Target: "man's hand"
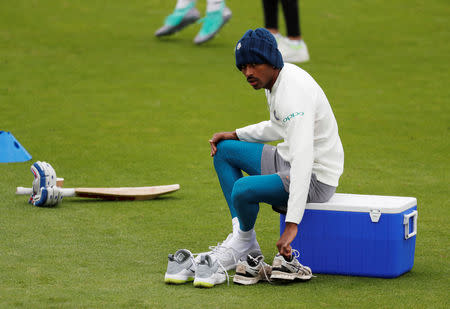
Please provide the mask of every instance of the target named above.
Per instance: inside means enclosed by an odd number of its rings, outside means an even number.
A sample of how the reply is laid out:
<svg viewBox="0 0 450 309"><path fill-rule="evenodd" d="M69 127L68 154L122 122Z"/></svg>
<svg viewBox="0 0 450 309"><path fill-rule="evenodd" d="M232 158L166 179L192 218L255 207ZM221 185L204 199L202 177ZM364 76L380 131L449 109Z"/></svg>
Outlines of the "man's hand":
<svg viewBox="0 0 450 309"><path fill-rule="evenodd" d="M298 231L298 227L297 224L290 222L286 222L285 230L284 231L282 235L276 244L277 247L280 254L284 256L286 258L290 259L290 258L292 254L291 242L293 241L296 236Z"/></svg>
<svg viewBox="0 0 450 309"><path fill-rule="evenodd" d="M211 155L212 157L216 154L217 150L217 145L220 141L224 140L228 140L232 139L235 140L239 140L235 131L232 132L225 132L215 133L211 139L209 141L211 149Z"/></svg>

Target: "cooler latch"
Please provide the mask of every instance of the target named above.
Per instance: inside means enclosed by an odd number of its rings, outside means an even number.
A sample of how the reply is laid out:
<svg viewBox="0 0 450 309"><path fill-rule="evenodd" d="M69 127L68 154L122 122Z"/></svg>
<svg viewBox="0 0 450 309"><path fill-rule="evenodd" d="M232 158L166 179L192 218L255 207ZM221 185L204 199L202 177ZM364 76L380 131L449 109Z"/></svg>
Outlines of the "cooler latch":
<svg viewBox="0 0 450 309"><path fill-rule="evenodd" d="M409 214L405 214L403 223L405 227L404 232L405 230L405 239L408 239L416 235L417 233L417 220L418 214L417 209ZM410 223L412 217L413 223L413 229L410 233Z"/></svg>
<svg viewBox="0 0 450 309"><path fill-rule="evenodd" d="M381 210L379 209L371 209L370 212L370 216L371 220L373 223L377 223L379 220L381 216Z"/></svg>

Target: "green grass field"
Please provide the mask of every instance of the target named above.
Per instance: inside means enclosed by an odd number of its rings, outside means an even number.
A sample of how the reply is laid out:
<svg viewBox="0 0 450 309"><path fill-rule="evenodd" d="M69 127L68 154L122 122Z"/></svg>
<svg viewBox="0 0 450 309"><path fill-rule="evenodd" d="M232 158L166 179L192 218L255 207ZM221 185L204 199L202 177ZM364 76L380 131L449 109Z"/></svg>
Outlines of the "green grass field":
<svg viewBox="0 0 450 309"><path fill-rule="evenodd" d="M338 192L406 196L418 198L419 225L413 271L395 279L384 279L321 275L307 283L278 286L263 284L249 287L221 285L209 290L195 289L192 285L166 286L163 281L168 255L180 247L200 252L226 237L231 228L227 205L222 195L209 155L208 140L214 132L228 130L268 119L264 91L254 92L234 66L234 45L246 30L263 25L261 1L226 1L235 15L214 40L198 48L191 42L201 26L194 25L170 38L159 40L152 36L176 1L92 1L0 1L0 130L11 131L33 157L32 162L0 164L0 307L38 308L47 307L87 308L112 307L143 307L330 308L366 307L379 308L448 308L450 284L449 248L450 214L449 192L450 66L450 3L445 0L300 1L303 33L311 55L311 61L301 66L317 80L327 95L337 118L346 156L345 169ZM38 208L27 204L27 197L14 195L15 187L32 185L30 166L37 159L50 162L68 187L93 186L138 186L180 183L182 188L177 193L157 200L137 202L109 202L68 198L56 208ZM278 236L278 217L267 204L261 210L256 227L259 241L268 262L275 256ZM206 1L198 0L198 7L203 13Z"/></svg>

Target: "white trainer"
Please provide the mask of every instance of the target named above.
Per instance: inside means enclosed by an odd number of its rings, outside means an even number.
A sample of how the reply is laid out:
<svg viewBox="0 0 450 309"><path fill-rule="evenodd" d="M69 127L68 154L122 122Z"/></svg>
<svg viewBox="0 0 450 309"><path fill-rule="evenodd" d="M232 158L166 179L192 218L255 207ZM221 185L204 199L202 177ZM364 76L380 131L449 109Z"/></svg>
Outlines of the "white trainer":
<svg viewBox="0 0 450 309"><path fill-rule="evenodd" d="M229 278L228 274L226 270L220 262L216 259L207 254L200 256L200 261L197 266L196 269L194 283L193 283L195 287L211 288L216 285L221 284L228 280L229 283Z"/></svg>
<svg viewBox="0 0 450 309"><path fill-rule="evenodd" d="M223 242L218 242L216 246L209 246L208 249L210 249L210 250L206 252L197 253L193 254L195 255L195 262L198 264L200 261L201 255L210 255L215 248L219 246L227 246L227 244L231 241L233 237L233 233L230 233L227 237Z"/></svg>
<svg viewBox="0 0 450 309"><path fill-rule="evenodd" d="M261 251L260 247L255 237L250 241L248 245L244 250L240 251L237 250L232 247L232 243L235 241L235 237L232 233L228 235L226 240L221 243L219 243L215 246L209 246L210 251L201 253L196 258L195 260L198 264L200 261L200 255L209 255L214 258L217 259L226 270L234 270L236 267L238 262L242 257L246 257L250 252L257 250Z"/></svg>
<svg viewBox="0 0 450 309"><path fill-rule="evenodd" d="M293 248L292 252L293 254L290 261L285 259L282 255L278 254L274 257L272 268L272 273L270 278L273 280L288 281L300 280L301 281L308 281L313 277L312 272L310 268L301 264L297 259L299 256L299 252Z"/></svg>
<svg viewBox="0 0 450 309"><path fill-rule="evenodd" d="M310 58L307 46L303 40L300 40L296 42L284 37L277 40L279 49L282 55L282 57L285 62L296 63L307 62Z"/></svg>
<svg viewBox="0 0 450 309"><path fill-rule="evenodd" d="M236 273L232 281L237 284L248 285L256 284L260 281L264 281L271 282L270 278L272 270L272 267L264 262L264 257L260 251L252 251L245 257L238 262L236 269Z"/></svg>
<svg viewBox="0 0 450 309"><path fill-rule="evenodd" d="M194 280L194 277L196 265L194 261L194 257L190 251L186 249L181 249L172 254L168 254L168 263L167 270L165 274L165 283L170 284L183 284Z"/></svg>

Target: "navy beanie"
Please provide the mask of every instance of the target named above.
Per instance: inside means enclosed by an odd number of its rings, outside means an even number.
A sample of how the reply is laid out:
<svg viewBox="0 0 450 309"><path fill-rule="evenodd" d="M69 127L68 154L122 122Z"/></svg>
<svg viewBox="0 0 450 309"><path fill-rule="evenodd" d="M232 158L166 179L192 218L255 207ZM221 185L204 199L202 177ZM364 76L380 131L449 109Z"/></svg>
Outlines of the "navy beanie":
<svg viewBox="0 0 450 309"><path fill-rule="evenodd" d="M263 28L258 28L254 30L249 29L237 43L235 50L236 67L240 70L245 64L269 64L276 68L281 69L284 65L282 57L277 47L277 43L274 36L267 30Z"/></svg>

